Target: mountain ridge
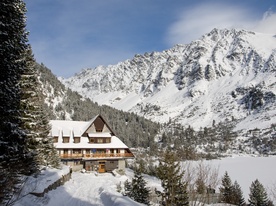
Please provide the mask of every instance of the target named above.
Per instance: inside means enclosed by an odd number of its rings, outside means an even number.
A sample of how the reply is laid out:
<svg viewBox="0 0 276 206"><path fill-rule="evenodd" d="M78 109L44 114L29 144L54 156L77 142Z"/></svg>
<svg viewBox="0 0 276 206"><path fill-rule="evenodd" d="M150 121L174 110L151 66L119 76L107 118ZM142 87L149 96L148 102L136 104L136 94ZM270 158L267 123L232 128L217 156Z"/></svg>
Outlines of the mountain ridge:
<svg viewBox="0 0 276 206"><path fill-rule="evenodd" d="M108 105L117 109L134 113L157 122L164 123L170 121L174 121L183 125L190 125L197 129L201 127L210 126L215 122L225 121L227 119L237 120L236 130L251 130L255 128L266 129L275 123L275 103L276 85L275 81L276 49L276 39L274 35L257 33L249 31L233 29L226 29L222 30L214 29L200 39L184 45L179 44L168 50L135 55L133 59L129 59L115 65L101 66L91 69L86 69L72 77L65 79L60 78L64 85L97 103Z"/></svg>

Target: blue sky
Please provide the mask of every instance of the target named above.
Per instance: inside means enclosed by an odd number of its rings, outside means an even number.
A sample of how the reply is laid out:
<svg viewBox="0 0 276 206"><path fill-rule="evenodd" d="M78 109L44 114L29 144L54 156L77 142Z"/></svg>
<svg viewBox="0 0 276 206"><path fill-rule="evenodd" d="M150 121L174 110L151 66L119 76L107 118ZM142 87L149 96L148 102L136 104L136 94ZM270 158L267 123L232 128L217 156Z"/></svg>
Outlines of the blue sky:
<svg viewBox="0 0 276 206"><path fill-rule="evenodd" d="M32 46L36 60L40 63L44 63L56 76L69 77L85 68L93 68L99 65L104 65L115 64L126 59L130 59L136 54L144 54L145 52L160 51L171 48L175 44L185 44L197 39L214 28L241 28L264 33L276 33L276 0L270 0L158 0L83 0L79 1L75 0L25 0L27 8L27 30L30 31L29 41Z"/></svg>

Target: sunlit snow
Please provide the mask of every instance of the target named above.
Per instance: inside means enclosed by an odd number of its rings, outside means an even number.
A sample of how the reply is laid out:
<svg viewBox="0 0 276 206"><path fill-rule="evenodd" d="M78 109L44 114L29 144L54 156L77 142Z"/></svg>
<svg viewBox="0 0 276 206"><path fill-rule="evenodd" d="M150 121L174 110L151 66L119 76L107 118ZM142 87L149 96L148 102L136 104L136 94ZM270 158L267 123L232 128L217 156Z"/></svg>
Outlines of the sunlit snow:
<svg viewBox="0 0 276 206"><path fill-rule="evenodd" d="M28 195L16 202L15 206L43 205L48 206L74 206L78 205L85 206L119 206L142 205L135 202L129 198L117 192L117 186L119 183L123 184L127 179L131 180L134 171L127 169L125 175L113 175L109 173L100 174L75 172L72 175L72 179L53 191L51 191L43 197L39 198L32 195ZM226 170L234 183L235 179L241 185L246 201L248 200L249 187L254 180L258 179L264 186L267 190L267 192L271 197L270 190L276 183L276 156L264 157L237 156L230 158L226 158L219 160L205 161L204 163L209 165L215 168L219 168L219 177L222 177ZM156 177L145 175L144 179L148 182L147 186L153 188L161 189L160 182Z"/></svg>

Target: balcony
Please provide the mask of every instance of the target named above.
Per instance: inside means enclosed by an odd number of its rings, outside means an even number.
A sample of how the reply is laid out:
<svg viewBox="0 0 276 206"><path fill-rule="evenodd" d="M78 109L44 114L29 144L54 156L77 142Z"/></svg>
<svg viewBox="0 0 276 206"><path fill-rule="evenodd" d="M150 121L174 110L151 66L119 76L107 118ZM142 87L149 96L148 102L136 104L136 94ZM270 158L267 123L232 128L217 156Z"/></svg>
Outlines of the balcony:
<svg viewBox="0 0 276 206"><path fill-rule="evenodd" d="M62 159L82 159L83 155L84 154L61 154L58 156Z"/></svg>
<svg viewBox="0 0 276 206"><path fill-rule="evenodd" d="M96 153L92 154L63 154L58 156L62 159L90 159L107 158L134 158L134 155L131 153L99 153Z"/></svg>

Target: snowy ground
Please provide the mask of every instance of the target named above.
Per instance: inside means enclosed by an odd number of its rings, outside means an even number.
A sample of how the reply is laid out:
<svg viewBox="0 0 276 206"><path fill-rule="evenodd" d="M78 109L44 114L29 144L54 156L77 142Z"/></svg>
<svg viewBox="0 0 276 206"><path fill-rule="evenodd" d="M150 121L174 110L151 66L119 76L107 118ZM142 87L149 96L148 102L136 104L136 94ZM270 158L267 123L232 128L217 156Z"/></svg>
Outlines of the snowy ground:
<svg viewBox="0 0 276 206"><path fill-rule="evenodd" d="M141 205L124 196L116 191L119 183L123 184L124 180L133 178L133 171L126 169L126 175L118 175L114 176L108 173L95 175L94 173L86 174L76 172L72 174L72 179L64 184L64 185L50 192L42 198L36 197L32 195L28 195L17 202L14 206L30 206L34 205L41 206L43 205L48 206L101 206L135 206ZM263 185L267 188L271 187L273 183L276 183L276 156L272 157L240 157L226 158L219 160L207 161L206 163L214 166L215 167L219 167L219 175L222 176L227 170L233 182L236 179L243 189L246 200L248 199L249 187L257 177ZM157 178L149 176L144 176L147 182L149 187L155 187L160 188L160 182Z"/></svg>
<svg viewBox="0 0 276 206"><path fill-rule="evenodd" d="M109 173L101 174L89 173L74 172L72 175L72 179L60 187L55 190L51 191L42 198L31 195L26 196L15 204L15 206L26 206L35 205L40 206L44 205L51 206L104 206L127 206L131 205L135 206L142 205L133 201L127 197L117 192L117 184L124 182L128 178L125 175L121 176L114 176Z"/></svg>
<svg viewBox="0 0 276 206"><path fill-rule="evenodd" d="M219 176L222 177L226 171L227 171L233 183L236 180L241 186L246 202L248 199L250 190L249 189L251 183L257 179L262 183L267 190L268 195L272 187L276 185L276 156L264 157L242 156L235 156L233 157L225 158L221 160L217 160L207 161L212 165L219 168ZM276 198L273 202L276 203Z"/></svg>

